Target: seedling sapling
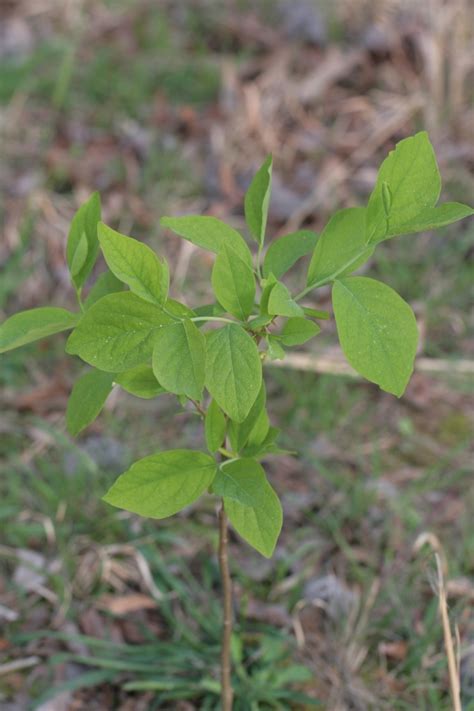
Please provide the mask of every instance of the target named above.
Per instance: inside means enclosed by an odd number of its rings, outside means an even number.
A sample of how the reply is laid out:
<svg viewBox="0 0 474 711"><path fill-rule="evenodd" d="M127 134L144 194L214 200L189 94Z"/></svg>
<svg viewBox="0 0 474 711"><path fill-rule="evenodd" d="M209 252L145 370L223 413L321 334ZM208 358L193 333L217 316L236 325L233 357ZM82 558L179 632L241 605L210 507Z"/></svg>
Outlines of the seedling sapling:
<svg viewBox="0 0 474 711"><path fill-rule="evenodd" d="M261 460L279 453L277 429L270 424L261 364L266 359L284 359L286 350L315 338L329 314L303 305L305 295L330 284L333 309L340 344L349 363L361 376L400 398L412 374L419 335L413 310L391 287L374 279L352 274L369 260L377 245L396 236L440 228L473 214L472 208L454 202L437 205L442 184L435 156L426 131L399 142L382 164L367 207L346 208L333 215L319 236L306 229L280 237L264 248L272 175L272 159L268 157L254 177L245 197L245 218L250 235L257 245L255 258L240 232L211 216L162 217L161 224L183 238L216 255L211 278L216 303L194 307L169 297L169 265L142 242L120 234L101 222L101 204L97 192L81 206L72 221L66 248L66 258L78 303L78 312L55 307L35 308L12 316L0 326L0 353L63 331L70 331L65 352L78 356L91 367L74 384L67 406L66 421L70 435L78 435L97 418L114 386L140 398L155 398L166 392L176 395L182 405L189 401L203 420L207 452L183 449L155 452L137 462L120 475L103 498L106 503L155 520L173 515L206 494L219 501L219 556L224 598L221 680L222 710L231 711L233 700L231 673L232 597L228 558L228 524L261 555L271 557L281 530L283 517L280 500L267 478ZM281 279L298 259L311 254L305 287L294 296ZM101 249L108 267L84 297L84 288Z"/></svg>

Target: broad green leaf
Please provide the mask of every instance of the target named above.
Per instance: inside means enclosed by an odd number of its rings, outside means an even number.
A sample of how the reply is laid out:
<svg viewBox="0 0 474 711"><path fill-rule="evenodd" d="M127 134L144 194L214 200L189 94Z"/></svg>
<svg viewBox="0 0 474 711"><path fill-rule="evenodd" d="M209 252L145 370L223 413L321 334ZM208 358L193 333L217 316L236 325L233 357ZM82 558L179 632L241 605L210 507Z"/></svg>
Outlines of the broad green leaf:
<svg viewBox="0 0 474 711"><path fill-rule="evenodd" d="M75 383L67 403L66 418L67 429L72 436L76 436L85 428L95 420L100 413L113 387L114 374L96 370L92 370L81 376Z"/></svg>
<svg viewBox="0 0 474 711"><path fill-rule="evenodd" d="M221 251L224 245L238 254L243 261L251 265L252 259L250 251L242 236L234 229L215 217L209 216L185 216L176 218L168 217L161 218L160 224L196 245L202 248L217 254Z"/></svg>
<svg viewBox="0 0 474 711"><path fill-rule="evenodd" d="M285 352L283 348L278 341L278 339L270 335L269 335L267 339L268 351L267 350L268 356L271 360L283 360L285 357Z"/></svg>
<svg viewBox="0 0 474 711"><path fill-rule="evenodd" d="M77 355L86 362L101 370L112 372L121 372L147 362L151 358L155 337L162 327L172 322L172 318L167 315L158 307L144 301L130 291L108 295L102 298L88 309L67 341L66 351L70 354Z"/></svg>
<svg viewBox="0 0 474 711"><path fill-rule="evenodd" d="M200 306L194 308L194 315L201 317L212 317L219 316L225 313L225 309L218 303L213 303L211 304L207 304Z"/></svg>
<svg viewBox="0 0 474 711"><path fill-rule="evenodd" d="M244 204L246 222L250 232L259 245L263 245L265 235L271 191L272 177L272 157L270 154L266 159L260 168L254 176L246 193Z"/></svg>
<svg viewBox="0 0 474 711"><path fill-rule="evenodd" d="M184 304L176 300L169 298L165 303L164 308L167 313L172 315L179 319L185 318L189 319L196 315L194 311Z"/></svg>
<svg viewBox="0 0 474 711"><path fill-rule="evenodd" d="M225 438L227 425L225 415L219 407L214 399L212 399L207 411L205 419L205 432L206 444L210 452L217 452L223 445Z"/></svg>
<svg viewBox="0 0 474 711"><path fill-rule="evenodd" d="M296 317L288 319L279 335L281 342L285 345L290 346L294 346L303 344L318 334L321 330L319 326L306 318Z"/></svg>
<svg viewBox="0 0 474 711"><path fill-rule="evenodd" d="M439 198L441 187L441 180L434 152L427 133L423 131L413 136L400 141L381 165L378 175L376 185L369 199L367 211L367 222L366 243L375 244L392 235L398 234L403 224L412 221L424 210L435 206Z"/></svg>
<svg viewBox="0 0 474 711"><path fill-rule="evenodd" d="M402 396L413 370L418 338L418 331L415 317L411 308L393 289L373 279L362 277L349 277L334 283L332 298L338 334L342 349L349 363L362 375L370 381L378 384L380 388L398 396Z"/></svg>
<svg viewBox="0 0 474 711"><path fill-rule="evenodd" d="M136 462L123 474L115 482L103 498L109 504L146 517L160 519L173 515L199 498L210 487L216 472L216 462L212 457L199 451L185 450L171 450L146 457Z"/></svg>
<svg viewBox="0 0 474 711"><path fill-rule="evenodd" d="M318 235L312 231L306 230L302 230L283 236L271 243L266 253L263 264L263 274L266 278L272 272L277 279L281 278L296 262L300 258L309 254L314 250L318 239Z"/></svg>
<svg viewBox="0 0 474 711"><path fill-rule="evenodd" d="M99 248L97 233L97 225L101 218L101 208L100 195L96 192L78 209L72 220L67 242L66 253L67 262L71 275L72 281L77 291L80 292L95 263Z"/></svg>
<svg viewBox="0 0 474 711"><path fill-rule="evenodd" d="M87 297L84 302L84 307L88 309L101 298L107 295L123 291L124 287L123 283L109 270L108 270L99 276L89 292Z"/></svg>
<svg viewBox="0 0 474 711"><path fill-rule="evenodd" d="M285 453L292 454L293 452L286 450L282 450L274 443L281 431L277 428L269 425L265 438L260 442L261 438L255 438L255 443L249 443L244 449L242 453L242 457L250 457L260 459L270 454L276 454Z"/></svg>
<svg viewBox="0 0 474 711"><path fill-rule="evenodd" d="M309 267L307 277L307 285L317 287L353 272L368 260L375 248L366 246L366 208L348 208L338 212L331 218L321 234L315 248Z"/></svg>
<svg viewBox="0 0 474 711"><path fill-rule="evenodd" d="M0 325L0 354L57 333L72 329L81 317L62 308L50 307L40 307L17 313L6 320Z"/></svg>
<svg viewBox="0 0 474 711"><path fill-rule="evenodd" d="M166 262L160 260L150 247L132 238L123 235L101 222L98 226L98 236L101 248L108 266L115 276L129 286L130 290L143 299L151 303L161 305L166 301L169 285L169 271Z"/></svg>
<svg viewBox="0 0 474 711"><path fill-rule="evenodd" d="M213 484L214 493L223 492L225 510L231 523L240 536L265 557L271 557L281 530L283 517L281 505L277 495L266 479L265 471L259 463L252 459L239 459L222 466Z"/></svg>
<svg viewBox="0 0 474 711"><path fill-rule="evenodd" d="M251 319L248 324L249 328L250 328L254 331L258 331L268 324L270 324L273 318L270 314L264 314Z"/></svg>
<svg viewBox="0 0 474 711"><path fill-rule="evenodd" d="M268 304L268 313L272 315L285 316L289 317L296 316L303 316L304 314L303 309L293 300L289 291L283 283L277 282L271 290L269 295Z"/></svg>
<svg viewBox="0 0 474 711"><path fill-rule="evenodd" d="M278 283L276 278L271 272L268 277L261 280L262 292L260 302L260 310L261 314L265 316L268 315L268 308L269 298L272 290L274 286Z"/></svg>
<svg viewBox="0 0 474 711"><path fill-rule="evenodd" d="M474 214L474 210L469 206L454 202L444 203L437 207L429 208L424 209L409 221L397 226L396 232L392 232L391 226L387 237L390 237L401 234L413 233L430 230L443 227Z"/></svg>
<svg viewBox="0 0 474 711"><path fill-rule="evenodd" d="M246 444L250 447L258 447L266 440L270 427L270 423L267 411L264 407L260 412L260 413L251 431Z"/></svg>
<svg viewBox="0 0 474 711"><path fill-rule="evenodd" d="M224 412L233 420L240 423L245 419L257 397L262 381L262 371L261 362L256 344L252 339L240 326L229 324L223 328L213 331L208 335L206 365L206 386L210 393Z"/></svg>
<svg viewBox="0 0 474 711"><path fill-rule="evenodd" d="M252 431L260 415L261 411L265 408L266 394L265 384L263 380L257 397L250 410L247 416L243 421L239 423L229 420L228 426L229 438L233 451L238 452L245 446Z"/></svg>
<svg viewBox="0 0 474 711"><path fill-rule="evenodd" d="M162 327L156 335L152 361L153 371L157 379L165 389L178 395L184 395L195 400L201 400L204 385L205 373L206 338L190 320L185 320Z"/></svg>
<svg viewBox="0 0 474 711"><path fill-rule="evenodd" d="M222 463L218 469L212 484L212 493L220 497L225 497L236 501L246 506L262 506L264 502L264 487L262 487L262 467L255 460L243 458L227 462ZM264 470L263 475L266 479Z"/></svg>
<svg viewBox="0 0 474 711"><path fill-rule="evenodd" d="M150 365L140 365L118 374L115 378L115 382L125 391L137 397L145 399L150 399L166 392L157 380Z"/></svg>
<svg viewBox="0 0 474 711"><path fill-rule="evenodd" d="M227 311L242 320L246 319L251 312L254 305L256 286L252 268L231 250L224 246L217 256L215 262L212 273L212 286L217 299Z"/></svg>

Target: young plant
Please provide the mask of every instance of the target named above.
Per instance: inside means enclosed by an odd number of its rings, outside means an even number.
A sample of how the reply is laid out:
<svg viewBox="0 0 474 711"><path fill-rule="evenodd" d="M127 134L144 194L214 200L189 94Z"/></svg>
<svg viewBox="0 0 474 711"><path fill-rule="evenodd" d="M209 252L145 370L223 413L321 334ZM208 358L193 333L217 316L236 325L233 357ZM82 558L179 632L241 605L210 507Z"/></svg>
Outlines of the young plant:
<svg viewBox="0 0 474 711"><path fill-rule="evenodd" d="M270 424L261 364L267 359L284 359L286 349L305 343L321 332L319 322L329 318L329 313L301 305L306 294L330 284L334 315L341 347L353 369L385 391L401 397L413 370L419 335L413 310L392 288L372 278L352 274L369 260L378 244L393 237L442 227L473 214L473 209L458 203L437 204L442 186L434 152L427 134L423 132L399 142L383 163L367 206L340 210L329 221L319 236L305 229L279 238L263 251L272 178L272 160L269 156L253 179L245 197L245 217L250 235L257 243L256 258L239 232L212 216L163 217L160 224L187 240L216 255L211 277L216 303L198 306L182 304L169 296L169 267L144 243L118 233L101 222L100 198L97 192L80 208L73 219L66 247L66 258L80 309L75 313L56 307L36 308L13 315L0 326L0 353L59 332L71 330L65 352L78 356L91 367L75 383L67 406L66 421L69 432L76 436L98 416L113 387L118 387L140 398L154 398L166 392L174 394L183 406L189 401L202 418L207 452L179 449L151 453L121 474L103 498L106 503L143 516L159 519L171 516L206 494L219 501L219 557L224 595L224 617L221 679L222 709L232 709L231 665L232 598L228 559L228 520L243 539L265 557L272 556L283 523L282 507L261 463L269 455L279 454L277 429ZM305 287L294 296L281 279L296 261L311 254ZM101 249L108 267L83 298L83 290Z"/></svg>

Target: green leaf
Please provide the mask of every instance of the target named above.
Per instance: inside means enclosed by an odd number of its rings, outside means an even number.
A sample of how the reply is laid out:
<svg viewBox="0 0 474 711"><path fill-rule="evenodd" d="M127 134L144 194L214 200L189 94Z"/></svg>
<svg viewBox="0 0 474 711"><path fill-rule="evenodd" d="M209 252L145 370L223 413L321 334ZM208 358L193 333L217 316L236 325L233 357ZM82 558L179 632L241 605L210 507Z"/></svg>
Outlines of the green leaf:
<svg viewBox="0 0 474 711"><path fill-rule="evenodd" d="M114 374L95 370L86 373L79 378L74 385L70 396L68 400L66 414L66 423L68 431L72 436L76 436L85 428L95 420L100 413L113 387Z"/></svg>
<svg viewBox="0 0 474 711"><path fill-rule="evenodd" d="M115 381L125 391L137 397L145 399L150 399L166 392L157 380L150 365L140 365L120 373L116 376Z"/></svg>
<svg viewBox="0 0 474 711"><path fill-rule="evenodd" d="M320 236L315 249L309 266L307 278L307 285L317 287L353 272L368 260L374 248L366 245L366 208L348 208L337 212L329 221Z"/></svg>
<svg viewBox="0 0 474 711"><path fill-rule="evenodd" d="M251 506L255 504L261 506L264 500L264 496L262 492L260 465L254 459L238 459L233 461L222 463L218 470L212 484L212 493L220 497L225 497L236 501L246 506Z"/></svg>
<svg viewBox="0 0 474 711"><path fill-rule="evenodd" d="M202 248L217 254L226 246L240 256L243 261L251 265L252 260L250 251L242 236L234 229L215 217L209 216L184 216L175 218L169 217L161 217L160 224L196 245Z"/></svg>
<svg viewBox="0 0 474 711"><path fill-rule="evenodd" d="M219 407L214 399L212 399L207 411L205 421L205 434L206 444L210 452L217 452L223 445L225 438L227 425L225 415Z"/></svg>
<svg viewBox="0 0 474 711"><path fill-rule="evenodd" d="M278 339L270 335L269 335L267 339L268 351L268 357L272 360L283 360L285 357L285 352L283 348L278 341Z"/></svg>
<svg viewBox="0 0 474 711"><path fill-rule="evenodd" d="M251 431L246 444L249 447L258 447L264 443L268 434L270 427L270 423L267 411L264 406L260 412L258 417Z"/></svg>
<svg viewBox="0 0 474 711"><path fill-rule="evenodd" d="M84 306L87 310L102 297L110 294L123 291L124 287L123 284L109 269L98 277L95 283L91 288L84 302Z"/></svg>
<svg viewBox="0 0 474 711"><path fill-rule="evenodd" d="M209 333L207 344L206 375L205 384L210 393L224 412L233 420L240 423L245 419L257 397L262 381L262 368L257 346L250 336L238 325L229 324L224 327Z"/></svg>
<svg viewBox="0 0 474 711"><path fill-rule="evenodd" d="M303 344L318 334L321 330L318 325L307 319L299 317L290 318L285 324L280 334L280 339L283 344L289 346L294 346Z"/></svg>
<svg viewBox="0 0 474 711"><path fill-rule="evenodd" d="M265 235L271 191L272 177L272 157L270 154L266 159L260 168L254 176L246 193L244 204L246 222L250 232L259 245L263 245Z"/></svg>
<svg viewBox="0 0 474 711"><path fill-rule="evenodd" d="M44 338L48 336L74 328L79 319L79 314L75 314L61 308L49 307L41 307L17 313L6 320L0 326L0 354L21 346Z"/></svg>
<svg viewBox="0 0 474 711"><path fill-rule="evenodd" d="M213 303L211 304L207 304L200 306L194 308L194 315L201 317L203 316L208 317L214 317L219 316L225 313L225 309L218 303Z"/></svg>
<svg viewBox="0 0 474 711"><path fill-rule="evenodd" d="M246 319L251 312L254 305L256 286L252 268L231 250L224 246L216 258L212 273L212 286L217 299L227 311L242 320Z"/></svg>
<svg viewBox="0 0 474 711"><path fill-rule="evenodd" d="M474 214L474 210L469 206L454 202L444 203L437 207L427 208L418 213L417 216L402 224L398 225L396 233L393 233L390 228L387 237L389 237L401 234L413 233L430 230L446 226Z"/></svg>
<svg viewBox="0 0 474 711"><path fill-rule="evenodd" d="M172 318L168 316L159 308L141 299L130 291L108 295L102 298L94 304L83 315L76 328L67 341L66 352L77 355L86 362L101 370L112 372L122 372L146 362L151 358L155 336L163 326L172 322Z"/></svg>
<svg viewBox="0 0 474 711"><path fill-rule="evenodd" d="M260 302L260 309L261 315L268 316L268 308L269 298L272 290L274 286L278 283L276 278L271 272L267 278L262 279L261 283L262 291Z"/></svg>
<svg viewBox="0 0 474 711"><path fill-rule="evenodd" d="M152 361L153 371L156 377L165 389L178 395L184 395L195 400L201 400L205 376L206 338L190 320L185 320L165 326L156 334Z"/></svg>
<svg viewBox="0 0 474 711"><path fill-rule="evenodd" d="M194 311L184 304L176 300L169 298L165 303L164 308L167 313L172 315L179 319L185 318L189 319L197 315Z"/></svg>
<svg viewBox="0 0 474 711"><path fill-rule="evenodd" d="M146 517L160 519L173 515L199 498L210 487L216 472L216 463L212 457L199 451L185 450L171 450L146 457L136 462L123 474L115 482L103 498L109 504Z"/></svg>
<svg viewBox="0 0 474 711"><path fill-rule="evenodd" d="M273 319L273 317L267 314L264 314L251 319L248 323L248 327L252 329L252 331L258 331L262 329L266 325L270 324Z"/></svg>
<svg viewBox="0 0 474 711"><path fill-rule="evenodd" d="M318 235L312 231L306 230L302 230L283 236L271 243L266 253L263 264L263 274L266 278L272 272L277 279L281 278L296 262L300 258L309 254L314 250L318 239Z"/></svg>
<svg viewBox="0 0 474 711"><path fill-rule="evenodd" d="M98 236L101 248L108 266L115 276L129 286L130 290L138 296L151 303L161 305L166 301L169 285L169 271L166 262L160 260L150 247L132 238L122 235L101 222L98 226Z"/></svg>
<svg viewBox="0 0 474 711"><path fill-rule="evenodd" d="M256 399L251 408L247 416L243 421L239 423L229 420L228 426L229 438L233 451L237 452L241 451L246 444L251 433L260 415L261 411L265 408L266 394L265 384L262 379L262 384Z"/></svg>
<svg viewBox="0 0 474 711"><path fill-rule="evenodd" d="M234 528L248 543L265 557L271 557L281 530L283 517L281 505L278 497L266 478L265 471L259 463L252 459L239 459L222 466L213 483L213 492L224 497L224 504L227 515Z"/></svg>
<svg viewBox="0 0 474 711"><path fill-rule="evenodd" d="M292 299L289 291L283 283L277 282L271 290L269 295L268 304L268 313L272 315L286 316L288 317L304 315L303 309Z"/></svg>
<svg viewBox="0 0 474 711"><path fill-rule="evenodd" d="M79 292L87 279L95 263L99 248L97 233L97 225L101 218L101 208L100 195L96 192L78 209L72 220L67 242L66 253L67 262L75 288Z"/></svg>
<svg viewBox="0 0 474 711"><path fill-rule="evenodd" d="M367 211L367 224L366 243L375 244L393 235L400 234L399 230L403 228L404 223L410 222L426 209L434 207L438 200L441 188L441 180L434 152L427 133L423 131L413 136L400 141L383 162L378 173L376 185L369 199Z"/></svg>
<svg viewBox="0 0 474 711"><path fill-rule="evenodd" d="M397 396L402 396L413 370L418 338L418 331L415 317L411 308L393 289L373 279L362 277L349 277L334 283L332 297L337 330L342 349L348 361L359 373L385 390Z"/></svg>
<svg viewBox="0 0 474 711"><path fill-rule="evenodd" d="M245 457L250 457L259 459L264 457L269 454L293 454L294 452L280 449L275 443L275 441L281 432L277 427L269 426L265 437L262 441L262 436L254 437L254 442L249 442L241 454ZM268 416L266 423L259 423L259 426L264 432L263 425L268 425Z"/></svg>

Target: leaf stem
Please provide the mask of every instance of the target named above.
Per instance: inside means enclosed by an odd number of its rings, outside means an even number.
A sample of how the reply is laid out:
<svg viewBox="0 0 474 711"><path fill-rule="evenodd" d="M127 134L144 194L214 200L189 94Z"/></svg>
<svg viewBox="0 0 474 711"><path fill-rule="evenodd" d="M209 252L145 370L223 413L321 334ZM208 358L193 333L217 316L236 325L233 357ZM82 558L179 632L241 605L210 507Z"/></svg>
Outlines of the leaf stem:
<svg viewBox="0 0 474 711"><path fill-rule="evenodd" d="M233 693L231 677L231 659L232 615L232 583L229 570L228 551L228 526L223 499L218 513L219 523L219 562L221 575L223 594L223 624L221 658L221 697L222 711L232 711L233 701Z"/></svg>
<svg viewBox="0 0 474 711"><path fill-rule="evenodd" d="M225 318L226 317L210 317L202 316L200 317L192 317L190 320L194 322L199 321L212 321L229 323L234 324L238 323L237 321Z"/></svg>
<svg viewBox="0 0 474 711"><path fill-rule="evenodd" d="M312 285L307 287L298 294L292 298L295 302L300 300L307 294L316 287L316 285Z"/></svg>

